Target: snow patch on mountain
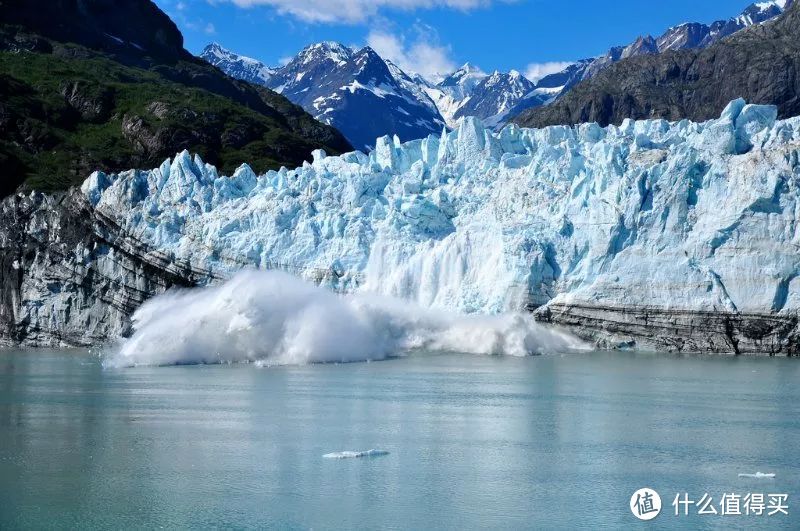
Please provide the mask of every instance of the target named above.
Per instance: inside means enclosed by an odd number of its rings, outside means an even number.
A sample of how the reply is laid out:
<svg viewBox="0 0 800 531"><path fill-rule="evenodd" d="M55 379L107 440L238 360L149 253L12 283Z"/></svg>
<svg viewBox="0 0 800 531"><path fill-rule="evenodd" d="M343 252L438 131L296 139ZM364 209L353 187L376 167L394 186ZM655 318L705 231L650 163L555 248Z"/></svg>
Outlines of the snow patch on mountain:
<svg viewBox="0 0 800 531"><path fill-rule="evenodd" d="M483 120L484 124L490 127L502 126L511 110L515 108L522 100L530 96L536 89L536 85L530 81L517 71L513 70L508 73L495 72L484 78L473 87L468 98L463 101L454 114L455 119L467 116L475 116Z"/></svg>
<svg viewBox="0 0 800 531"><path fill-rule="evenodd" d="M524 101L535 101L540 104L551 99L551 95L545 95L547 91L537 91L537 85L515 70L506 73L495 71L491 74L487 74L475 66L467 63L435 85L427 84L425 89L450 127L455 127L460 117L477 116L487 126L493 128L502 127L514 109Z"/></svg>
<svg viewBox="0 0 800 531"><path fill-rule="evenodd" d="M581 80L592 77L605 68L620 60L638 55L662 53L671 50L703 48L749 26L769 21L783 13L793 0L777 0L751 4L739 16L706 24L694 22L687 22L670 28L657 38L647 35L638 37L636 41L628 45L611 48L607 53L588 62L580 76L575 77L565 88L569 88Z"/></svg>

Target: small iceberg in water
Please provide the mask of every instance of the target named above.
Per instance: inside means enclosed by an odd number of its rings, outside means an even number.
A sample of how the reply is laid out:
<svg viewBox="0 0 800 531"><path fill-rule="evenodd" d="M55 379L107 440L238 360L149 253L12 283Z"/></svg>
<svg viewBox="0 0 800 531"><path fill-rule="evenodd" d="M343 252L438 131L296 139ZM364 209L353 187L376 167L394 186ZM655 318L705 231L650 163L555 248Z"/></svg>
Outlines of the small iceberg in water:
<svg viewBox="0 0 800 531"><path fill-rule="evenodd" d="M323 455L323 458L336 459L371 457L375 457L388 455L389 451L375 449L371 449L366 451L346 451L329 453Z"/></svg>
<svg viewBox="0 0 800 531"><path fill-rule="evenodd" d="M755 473L739 473L738 476L740 478L755 478L759 479L768 478L774 478L776 474L772 473L763 473L759 471Z"/></svg>

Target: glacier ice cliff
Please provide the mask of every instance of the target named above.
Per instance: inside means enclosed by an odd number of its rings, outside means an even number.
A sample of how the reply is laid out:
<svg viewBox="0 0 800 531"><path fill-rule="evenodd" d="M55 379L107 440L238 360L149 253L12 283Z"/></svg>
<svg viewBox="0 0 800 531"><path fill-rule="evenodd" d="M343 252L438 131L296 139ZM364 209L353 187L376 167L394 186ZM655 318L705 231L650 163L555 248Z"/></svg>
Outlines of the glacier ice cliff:
<svg viewBox="0 0 800 531"><path fill-rule="evenodd" d="M777 121L775 107L751 105L737 99L718 118L704 123L645 120L602 128L595 124L528 129L510 126L495 134L473 119L461 119L457 130L402 144L388 136L378 140L374 151L329 157L319 150L303 167L257 175L244 164L229 178L185 151L153 171L134 170L111 175L95 172L81 187L60 198L17 196L2 203L0 221L16 226L0 235L0 248L17 250L3 253L0 328L9 341L83 343L127 333L126 315L146 298L173 285L204 285L230 276L244 267L284 270L336 290L372 292L409 299L423 306L486 314L528 308L541 320L566 325L582 337L610 347L632 346L673 350L794 354L798 349L797 317L800 304L798 211L800 204L800 118ZM64 229L69 224L84 224L83 232Z"/></svg>

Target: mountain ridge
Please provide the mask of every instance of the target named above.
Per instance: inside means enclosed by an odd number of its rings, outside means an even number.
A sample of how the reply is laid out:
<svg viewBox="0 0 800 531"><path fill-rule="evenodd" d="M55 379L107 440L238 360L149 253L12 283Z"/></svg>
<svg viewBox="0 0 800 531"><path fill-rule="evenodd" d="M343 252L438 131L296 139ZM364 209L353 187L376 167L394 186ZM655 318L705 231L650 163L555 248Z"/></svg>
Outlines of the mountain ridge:
<svg viewBox="0 0 800 531"><path fill-rule="evenodd" d="M422 138L432 133L438 133L446 125L452 128L461 116L478 116L489 125L500 125L511 109L536 89L535 85L518 72L486 74L468 63L435 84L414 73L407 73L389 59L383 58L368 46L354 49L332 41L325 41L307 46L285 65L273 68L259 61L241 56L214 43L207 45L199 56L234 77L263 84L283 94L321 120L342 130L354 145L370 147L376 138L385 134L396 134L403 140ZM376 92L361 72L362 65L357 69L351 68L352 62L365 55L370 57L372 76L378 85L384 84L402 100L406 100L416 109L405 115L397 105L382 105L377 99L362 105L362 114L343 115L342 109L350 104L341 89L350 86L351 96L356 90L371 91L383 100L386 90ZM363 119L375 120L375 113L382 113L385 118L382 131L376 124L361 131L359 125ZM404 116L416 117L418 128L408 124L403 127ZM372 112L364 113L363 108L368 105ZM253 73L269 72L268 76ZM541 100L550 98L549 94Z"/></svg>
<svg viewBox="0 0 800 531"><path fill-rule="evenodd" d="M211 44L201 53L202 57L235 77L262 84L283 93L318 118L343 130L351 129L349 138L357 146L371 148L373 141L365 131L373 135L396 134L403 140L425 136L443 124L453 129L459 119L466 116L478 116L487 126L498 128L526 110L548 105L566 94L580 82L594 77L619 61L638 56L657 55L673 50L703 48L743 29L772 19L792 5L792 0L773 0L751 4L738 15L710 23L689 22L670 27L658 36L642 35L629 44L610 48L605 54L573 62L562 71L546 75L534 83L515 71L486 73L469 62L443 77L439 82L433 82L411 72L406 72L388 59L378 57L388 68L392 78L417 104L429 125L416 128L400 127L403 117L397 106L392 107L375 100L359 106L348 103L335 90L326 92L293 77L304 78L326 54L335 54L339 59L329 66L335 72L324 76L317 72L313 76L321 87L335 79L338 87L349 86L356 74L347 70L347 63L358 50L330 41L309 45L290 61L294 66L271 67L260 62L221 48L218 44ZM362 122L376 120L370 115L378 113L387 116L385 120L366 128L362 127ZM311 50L319 54L315 58L307 58ZM366 106L373 112L363 112Z"/></svg>
<svg viewBox="0 0 800 531"><path fill-rule="evenodd" d="M787 3L787 9L781 16L734 33L705 48L673 50L656 55L643 55L630 57L611 66L590 79L583 81L548 106L526 110L513 119L514 123L527 127L542 127L550 125L591 122L620 124L626 118L638 119L659 117L671 120L689 119L700 121L712 118L732 99L742 97L755 103L776 104L779 117L786 118L800 113L800 2Z"/></svg>
<svg viewBox="0 0 800 531"><path fill-rule="evenodd" d="M375 139L388 133L395 134L404 140L410 140L441 132L445 124L435 105L414 80L396 65L382 58L369 46L353 49L336 42L326 41L307 46L283 66L273 68L211 45L204 49L200 57L235 77L249 77L285 96L324 123L334 126L342 132L354 146L360 149L369 149L374 146ZM263 76L258 80L249 70L269 71L269 77Z"/></svg>

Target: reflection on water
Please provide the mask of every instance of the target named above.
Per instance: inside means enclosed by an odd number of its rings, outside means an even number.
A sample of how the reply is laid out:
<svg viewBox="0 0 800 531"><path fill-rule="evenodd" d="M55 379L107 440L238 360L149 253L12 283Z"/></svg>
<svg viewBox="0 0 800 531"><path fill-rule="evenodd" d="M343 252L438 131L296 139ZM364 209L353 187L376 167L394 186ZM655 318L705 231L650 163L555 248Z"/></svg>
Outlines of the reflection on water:
<svg viewBox="0 0 800 531"><path fill-rule="evenodd" d="M800 364L788 359L709 358L603 353L518 359L464 355L422 355L383 362L260 369L245 365L103 370L97 359L81 351L0 351L0 527L151 527L266 526L302 528L494 528L599 526L621 527L636 523L626 506L631 493L644 485L660 491L665 507L655 526L792 526L796 521L792 496L800 495L800 461L793 449L800 433ZM720 496L726 492L789 492L790 517L735 520L704 517L674 518L669 505L677 491ZM323 460L324 453L379 448L391 453L378 459ZM772 480L737 477L755 471L776 472Z"/></svg>

